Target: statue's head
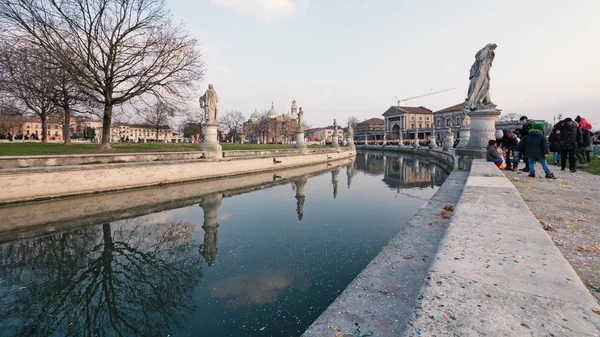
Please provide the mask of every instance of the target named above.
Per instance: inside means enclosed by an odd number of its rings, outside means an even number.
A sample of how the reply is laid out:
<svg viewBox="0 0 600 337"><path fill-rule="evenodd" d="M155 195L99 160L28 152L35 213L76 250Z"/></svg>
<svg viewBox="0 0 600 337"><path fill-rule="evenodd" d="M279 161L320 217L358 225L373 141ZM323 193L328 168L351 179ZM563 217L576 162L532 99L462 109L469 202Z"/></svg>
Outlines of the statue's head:
<svg viewBox="0 0 600 337"><path fill-rule="evenodd" d="M487 49L494 50L496 49L497 45L493 43L489 43L491 44L487 44L485 48Z"/></svg>
<svg viewBox="0 0 600 337"><path fill-rule="evenodd" d="M208 88L210 89L214 89L214 88L213 84L209 84Z"/></svg>

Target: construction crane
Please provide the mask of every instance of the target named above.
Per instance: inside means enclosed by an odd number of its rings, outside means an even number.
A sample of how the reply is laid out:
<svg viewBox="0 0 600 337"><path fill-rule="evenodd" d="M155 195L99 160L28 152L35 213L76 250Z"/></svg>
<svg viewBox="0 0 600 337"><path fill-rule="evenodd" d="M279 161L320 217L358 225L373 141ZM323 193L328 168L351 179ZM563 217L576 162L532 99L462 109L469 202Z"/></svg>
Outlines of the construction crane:
<svg viewBox="0 0 600 337"><path fill-rule="evenodd" d="M437 91L434 92L432 88L431 91L429 93L400 99L396 96L395 97L397 101L397 106L400 106L400 103L403 102L418 98L424 97L440 93L453 90L456 88L449 88L445 89Z"/></svg>

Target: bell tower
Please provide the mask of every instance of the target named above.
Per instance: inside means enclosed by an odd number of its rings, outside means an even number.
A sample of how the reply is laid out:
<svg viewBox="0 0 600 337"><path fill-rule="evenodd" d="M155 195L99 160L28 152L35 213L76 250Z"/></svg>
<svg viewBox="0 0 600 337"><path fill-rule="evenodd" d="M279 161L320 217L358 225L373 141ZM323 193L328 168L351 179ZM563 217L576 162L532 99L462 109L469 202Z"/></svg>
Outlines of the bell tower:
<svg viewBox="0 0 600 337"><path fill-rule="evenodd" d="M291 112L291 118L296 119L298 118L298 108L296 100L295 99L292 101Z"/></svg>

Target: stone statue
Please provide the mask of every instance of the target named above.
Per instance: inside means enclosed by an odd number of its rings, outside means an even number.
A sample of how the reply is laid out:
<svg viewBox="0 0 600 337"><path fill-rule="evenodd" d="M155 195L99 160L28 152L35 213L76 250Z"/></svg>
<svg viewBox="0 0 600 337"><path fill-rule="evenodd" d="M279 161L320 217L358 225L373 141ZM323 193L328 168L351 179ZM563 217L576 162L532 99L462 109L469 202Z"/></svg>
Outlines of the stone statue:
<svg viewBox="0 0 600 337"><path fill-rule="evenodd" d="M299 132L303 132L304 130L304 124L303 111L301 106L299 109L298 115L297 126L297 131Z"/></svg>
<svg viewBox="0 0 600 337"><path fill-rule="evenodd" d="M217 116L217 108L218 98L215 90L214 89L213 84L209 84L209 86L204 95L199 98L200 106L205 112L205 118L207 123L212 123L216 122Z"/></svg>
<svg viewBox="0 0 600 337"><path fill-rule="evenodd" d="M490 76L489 74L495 55L496 44L489 44L475 54L475 61L470 70L470 84L468 90L468 96L463 104L463 110L472 111L480 108L484 108L494 104L491 101L489 90L490 88Z"/></svg>
<svg viewBox="0 0 600 337"><path fill-rule="evenodd" d="M348 130L349 138L350 136L353 140L354 138L354 132L353 127L351 123L349 123L348 126Z"/></svg>
<svg viewBox="0 0 600 337"><path fill-rule="evenodd" d="M334 125L333 123L334 129L334 134L337 134L337 125L338 127L336 119L334 119Z"/></svg>

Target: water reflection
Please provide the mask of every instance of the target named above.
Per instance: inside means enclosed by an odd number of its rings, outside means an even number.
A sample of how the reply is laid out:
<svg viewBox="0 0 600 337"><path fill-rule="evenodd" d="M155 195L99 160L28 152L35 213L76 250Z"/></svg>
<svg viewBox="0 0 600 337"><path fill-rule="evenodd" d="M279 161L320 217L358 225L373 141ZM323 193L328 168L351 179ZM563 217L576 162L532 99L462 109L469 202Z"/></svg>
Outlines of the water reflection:
<svg viewBox="0 0 600 337"><path fill-rule="evenodd" d="M338 190L339 175L340 171L340 167L337 167L331 171L332 178L333 192L333 196L334 200L337 196Z"/></svg>
<svg viewBox="0 0 600 337"><path fill-rule="evenodd" d="M203 230L205 231L204 236L204 242L200 246L200 254L203 256L209 267L213 265L218 251L217 244L217 227L219 226L217 220L217 214L218 210L221 205L223 195L220 193L205 197L199 204L203 211L204 215Z"/></svg>
<svg viewBox="0 0 600 337"><path fill-rule="evenodd" d="M357 169L373 175L379 175L383 174L383 180L387 186L393 189L408 188L420 188L441 186L447 177L447 173L436 165L423 158L394 154L372 153L366 152L358 155L356 163Z"/></svg>
<svg viewBox="0 0 600 337"><path fill-rule="evenodd" d="M294 183L295 194L295 198L297 202L296 210L298 218L301 221L303 217L304 213L304 205L306 197L305 194L305 187L308 180L309 179L305 176L298 178Z"/></svg>
<svg viewBox="0 0 600 337"><path fill-rule="evenodd" d="M183 222L161 223L149 223L143 218L95 226L35 239L0 245L0 276L2 280L0 287L4 303L0 309L0 329L4 335L29 336L49 336L60 335L83 336L115 336L119 335L144 336L166 335L171 329L182 326L185 313L195 311L195 304L190 300L191 290L199 284L202 274L199 253L190 238L194 225Z"/></svg>
<svg viewBox="0 0 600 337"><path fill-rule="evenodd" d="M242 187L234 179L219 181L228 189L202 189L196 185L171 186L172 200L160 199L161 205L146 204L145 208L127 209L127 200L138 200L146 196L161 197L160 190L150 195L148 189L122 199L114 198L108 215L86 218L84 223L96 224L65 232L0 245L0 295L4 302L0 309L0 329L3 335L32 336L119 336L209 335L214 336L298 336L379 251L433 192L429 189L419 192L418 198L396 200L389 188L424 187L441 184L445 172L424 160L366 152L340 165L297 169L301 174L277 171L275 182L273 173L256 178L260 183ZM346 170L347 189L339 189L342 168ZM364 223L371 223L372 229L365 234ZM355 175L360 170L369 175ZM202 271L203 262L210 266Z"/></svg>

